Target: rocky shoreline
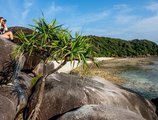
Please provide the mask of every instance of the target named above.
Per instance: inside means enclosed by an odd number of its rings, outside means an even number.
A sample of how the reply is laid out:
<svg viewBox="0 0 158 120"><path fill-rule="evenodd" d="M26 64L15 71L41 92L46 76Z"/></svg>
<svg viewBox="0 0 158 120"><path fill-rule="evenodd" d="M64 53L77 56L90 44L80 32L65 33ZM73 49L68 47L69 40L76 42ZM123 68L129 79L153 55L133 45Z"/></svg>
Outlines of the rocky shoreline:
<svg viewBox="0 0 158 120"><path fill-rule="evenodd" d="M156 113L156 106L152 102L137 94L123 88L105 79L98 77L85 77L81 76L62 73L54 73L49 76L46 80L44 95L42 103L40 107L40 112L38 116L39 120L77 120L84 120L88 119L93 120L139 120L158 120ZM16 44L4 39L0 39L0 71L9 77L3 79L4 76L0 76L1 81L6 83L2 86L0 86L0 120L15 120L15 117L19 115L25 120L27 120L28 115L32 112L37 102L37 95L39 91L39 86L41 85L41 81L38 81L33 88L32 79L33 81L34 75L30 71L34 70L38 73L38 69L34 69L39 60L36 56L32 56L29 60L27 55L25 56L28 60L25 61L24 66L18 73L16 77L17 83L13 82L16 80L8 79L13 71L5 71L5 63L13 60L9 58L12 51L12 49ZM54 67L48 64L46 70L52 69ZM6 79L11 81L5 81Z"/></svg>
<svg viewBox="0 0 158 120"><path fill-rule="evenodd" d="M119 74L123 71L127 69L132 68L134 66L145 64L152 64L152 59L154 59L154 57L138 57L136 58L114 58L112 59L98 62L98 68L96 65L92 64L88 65L90 66L86 68L88 69L82 69L82 66L75 69L70 72L72 74L77 74L83 76L97 76L102 77L106 79L111 81L112 82L120 85L126 82L126 79L122 78ZM136 67L135 69L137 69ZM139 66L138 67L139 69Z"/></svg>

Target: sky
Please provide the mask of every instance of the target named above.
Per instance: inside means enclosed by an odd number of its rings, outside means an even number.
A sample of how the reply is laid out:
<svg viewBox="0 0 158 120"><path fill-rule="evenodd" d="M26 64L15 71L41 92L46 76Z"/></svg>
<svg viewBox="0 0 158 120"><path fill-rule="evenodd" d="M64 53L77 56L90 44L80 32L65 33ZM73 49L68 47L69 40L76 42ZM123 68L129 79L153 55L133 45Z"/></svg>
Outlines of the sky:
<svg viewBox="0 0 158 120"><path fill-rule="evenodd" d="M0 15L7 19L7 23L8 27L19 26L30 27L29 24L34 25L33 19L38 19L42 17L42 13L44 14L44 18L46 19L48 23L55 19L56 19L58 24L62 24L64 27L69 29L72 33L79 32L84 35L93 35L109 37L125 39L125 40L140 39L148 39L158 43L158 0L0 0L0 6L1 10Z"/></svg>

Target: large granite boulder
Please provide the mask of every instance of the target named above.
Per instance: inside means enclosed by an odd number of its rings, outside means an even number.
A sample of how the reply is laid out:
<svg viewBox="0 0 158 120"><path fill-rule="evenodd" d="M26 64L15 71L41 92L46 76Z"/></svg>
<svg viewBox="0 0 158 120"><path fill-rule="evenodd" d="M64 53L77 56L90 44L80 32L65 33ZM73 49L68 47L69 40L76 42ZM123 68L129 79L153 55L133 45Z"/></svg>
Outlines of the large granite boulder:
<svg viewBox="0 0 158 120"><path fill-rule="evenodd" d="M70 118L73 120L79 119L80 120L90 119L93 120L124 120L128 118L131 120L158 120L158 119L155 113L155 107L146 99L138 95L113 84L110 82L101 78L96 77L92 78L85 78L77 76L70 75L64 74L53 74L48 77L45 88L44 98L40 110L40 114L39 116L41 120L46 120L50 119L55 120L70 120ZM39 89L40 82L35 86L35 91L31 98L27 107L27 114L29 114L34 107L37 100L37 93Z"/></svg>
<svg viewBox="0 0 158 120"><path fill-rule="evenodd" d="M12 42L1 37L0 38L0 71L2 71L4 64L10 60L11 60L11 54L13 50L14 47L16 47L16 44L12 43Z"/></svg>
<svg viewBox="0 0 158 120"><path fill-rule="evenodd" d="M0 38L0 46L1 44L0 49L0 71L2 71L6 64L10 62L9 61L13 60L12 59L11 54L17 45L19 43L13 43L14 41L15 40L11 41L10 41L1 37ZM23 67L23 71L32 72L33 69L39 64L40 60L38 56L34 55L30 56L26 54L25 56L26 60ZM24 30L29 28L22 28L24 29L16 27L14 28L15 27L9 29L13 30L11 31L16 30L14 31L18 30L22 30L20 29Z"/></svg>
<svg viewBox="0 0 158 120"><path fill-rule="evenodd" d="M104 105L85 105L76 110L72 111L69 112L64 114L60 117L54 117L50 119L52 120L56 120L54 119L61 120L146 120L137 114L128 110L117 107L112 107Z"/></svg>
<svg viewBox="0 0 158 120"><path fill-rule="evenodd" d="M158 120L156 113L155 115L156 108L151 102L136 94L128 91L101 78L93 77L95 78L85 78L77 76L70 75L64 74L51 74L47 79L45 88L44 97L40 111L39 118L42 120L71 120L69 119L76 120L76 119L83 120L87 119L96 120L123 120L127 119L132 120ZM21 111L26 105L26 103L31 93L32 83L32 77L25 73L20 72L16 78L17 79L13 86L13 84L0 86L0 120L13 120L18 113L19 115ZM4 66L6 62L10 61L10 53L12 52L12 48L17 45L12 42L2 38L0 38L0 71L3 71ZM26 117L34 108L37 101L37 95L41 81L39 81L33 90L33 93L29 99L29 103L26 109L25 114ZM35 67L39 60L36 56L32 56L28 59L26 54L27 61L26 59L23 70L25 72L32 71ZM34 62L35 58L37 59L37 62Z"/></svg>
<svg viewBox="0 0 158 120"><path fill-rule="evenodd" d="M14 95L13 91L13 87L11 86L0 86L0 120L14 120L16 113L16 109L18 102L18 98Z"/></svg>
<svg viewBox="0 0 158 120"><path fill-rule="evenodd" d="M25 54L26 58L26 60L24 64L23 70L29 72L30 72L39 64L40 60L38 56L36 55L28 56L30 55ZM24 32L25 35L28 35L32 33L34 31L28 28L19 26L14 26L16 27L10 27L9 30L13 32L14 36L18 34L20 31ZM15 38L11 41L19 45L21 44L20 40L19 39L14 37Z"/></svg>
<svg viewBox="0 0 158 120"><path fill-rule="evenodd" d="M30 96L31 92L32 85L31 83L32 77L31 77L28 75L24 73L20 73L18 77L19 84L15 85L9 84L11 85L4 85L0 86L0 120L14 120L15 116L18 114L20 114L21 110L25 108L27 103L28 97Z"/></svg>
<svg viewBox="0 0 158 120"><path fill-rule="evenodd" d="M25 27L19 26L15 26L13 27L9 27L8 29L10 32L11 30L14 36L16 35L21 31L25 32L23 33L27 35L28 35L32 33L34 31L30 29ZM14 38L12 42L17 43L21 42L20 41L18 38Z"/></svg>
<svg viewBox="0 0 158 120"><path fill-rule="evenodd" d="M28 35L32 33L34 31L30 29L25 27L19 26L12 26L14 27L9 27L8 30L13 32L13 34L16 34L17 32L22 31L26 34Z"/></svg>
<svg viewBox="0 0 158 120"><path fill-rule="evenodd" d="M32 77L31 77L25 73L18 73L18 76L15 78L17 79L16 84L12 82L15 82L14 78L15 66L16 61L14 61L12 56L11 53L12 53L14 48L18 45L12 42L1 37L0 38L0 78L0 116L0 120L13 120L15 116L16 112L17 112L26 105L26 103L31 91L30 91L32 87L31 82ZM25 71L26 67L28 69L29 67L29 70L34 69L35 63L33 57L32 60L34 62L30 62L27 58L28 61L25 61L25 65L23 69L21 70ZM28 67L26 62L33 63L29 65ZM9 85L4 85L4 84L8 84ZM20 105L20 106L17 105L21 104ZM38 60L39 62L39 59Z"/></svg>

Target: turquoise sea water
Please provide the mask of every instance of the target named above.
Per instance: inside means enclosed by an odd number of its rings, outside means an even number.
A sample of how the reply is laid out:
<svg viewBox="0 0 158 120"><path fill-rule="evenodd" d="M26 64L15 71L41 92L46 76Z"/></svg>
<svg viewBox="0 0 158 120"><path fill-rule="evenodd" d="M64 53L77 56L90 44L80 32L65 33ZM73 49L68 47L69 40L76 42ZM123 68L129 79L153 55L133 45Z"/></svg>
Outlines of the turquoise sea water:
<svg viewBox="0 0 158 120"><path fill-rule="evenodd" d="M139 69L130 69L122 72L121 74L121 78L122 77L127 80L127 81L128 82L123 85L124 87L132 90L145 97L150 99L158 97L158 57L154 58L152 58L152 64L143 65L143 64L139 66ZM137 68L137 66L135 67Z"/></svg>

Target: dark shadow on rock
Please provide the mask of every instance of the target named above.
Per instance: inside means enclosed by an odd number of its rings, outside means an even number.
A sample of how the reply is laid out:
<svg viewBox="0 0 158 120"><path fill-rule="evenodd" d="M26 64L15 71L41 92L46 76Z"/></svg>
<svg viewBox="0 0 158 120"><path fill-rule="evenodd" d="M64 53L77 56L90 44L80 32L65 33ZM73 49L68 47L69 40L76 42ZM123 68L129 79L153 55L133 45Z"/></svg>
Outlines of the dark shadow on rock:
<svg viewBox="0 0 158 120"><path fill-rule="evenodd" d="M153 99L151 100L156 107L156 113L158 117L158 98Z"/></svg>
<svg viewBox="0 0 158 120"><path fill-rule="evenodd" d="M75 111L81 107L76 107L78 108L73 108L73 109L66 112L52 117L53 118L47 119L50 120L56 120L65 114L69 112Z"/></svg>
<svg viewBox="0 0 158 120"><path fill-rule="evenodd" d="M2 66L3 66L1 71L0 72L0 85L5 84L5 85L12 82L12 78L14 73L16 61L11 58L9 60L5 62Z"/></svg>
<svg viewBox="0 0 158 120"><path fill-rule="evenodd" d="M60 117L56 119L51 119L54 120L71 120L69 119L74 120L145 120L144 118L133 112L132 112L129 110L122 109L121 107L111 106L105 105L105 104L103 105L85 105L81 107L80 108L73 111L70 111L64 114Z"/></svg>

